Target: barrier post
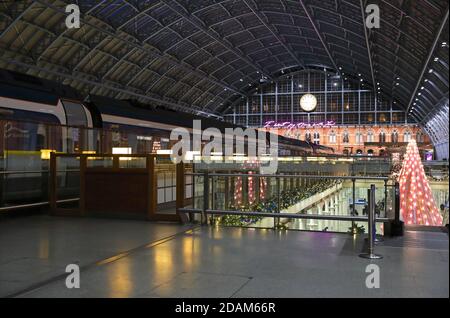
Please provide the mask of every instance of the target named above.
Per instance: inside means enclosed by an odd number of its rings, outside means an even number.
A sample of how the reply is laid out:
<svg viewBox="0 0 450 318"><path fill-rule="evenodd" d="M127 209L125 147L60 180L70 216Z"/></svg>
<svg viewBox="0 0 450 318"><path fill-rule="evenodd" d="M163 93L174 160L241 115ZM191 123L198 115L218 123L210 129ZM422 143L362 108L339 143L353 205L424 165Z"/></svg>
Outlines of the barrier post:
<svg viewBox="0 0 450 318"><path fill-rule="evenodd" d="M394 195L394 212L395 214L394 219L395 223L400 223L400 187L398 182L395 182Z"/></svg>
<svg viewBox="0 0 450 318"><path fill-rule="evenodd" d="M209 208L209 176L207 171L205 171L203 175L204 180L203 202L203 209L201 219L201 224L207 224L207 216L206 212Z"/></svg>
<svg viewBox="0 0 450 318"><path fill-rule="evenodd" d="M404 225L403 221L400 220L400 187L398 182L396 182L394 188L394 220L390 222L389 223L390 231L390 235L393 236L402 236L404 231Z"/></svg>
<svg viewBox="0 0 450 318"><path fill-rule="evenodd" d="M280 195L281 197L280 184L280 177L276 177L276 182L277 200L277 213L281 213L281 200ZM274 221L274 227L275 229L279 228L280 224L280 218L275 218Z"/></svg>
<svg viewBox="0 0 450 318"><path fill-rule="evenodd" d="M369 208L368 223L368 252L358 255L363 258L372 259L381 259L382 257L381 255L375 254L374 250L375 242L375 225L376 221L375 208L375 186L376 185L372 184L368 193L369 194L368 199Z"/></svg>

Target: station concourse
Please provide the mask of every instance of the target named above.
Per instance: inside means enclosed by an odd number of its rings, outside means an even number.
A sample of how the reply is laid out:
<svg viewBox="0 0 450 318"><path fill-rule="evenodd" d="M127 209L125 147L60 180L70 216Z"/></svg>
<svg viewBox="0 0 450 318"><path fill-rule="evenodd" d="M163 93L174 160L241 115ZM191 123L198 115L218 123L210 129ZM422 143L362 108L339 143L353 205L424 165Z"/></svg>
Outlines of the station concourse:
<svg viewBox="0 0 450 318"><path fill-rule="evenodd" d="M168 298L225 299L330 298L449 298L449 95L448 0L373 1L351 0L201 0L104 1L25 0L0 1L0 298Z"/></svg>

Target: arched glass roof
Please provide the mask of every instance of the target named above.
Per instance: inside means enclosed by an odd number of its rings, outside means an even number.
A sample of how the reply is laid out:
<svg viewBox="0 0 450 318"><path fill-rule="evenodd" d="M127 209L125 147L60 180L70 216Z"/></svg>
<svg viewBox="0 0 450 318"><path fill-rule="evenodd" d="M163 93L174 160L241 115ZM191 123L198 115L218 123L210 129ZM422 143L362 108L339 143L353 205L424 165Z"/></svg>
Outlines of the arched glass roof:
<svg viewBox="0 0 450 318"><path fill-rule="evenodd" d="M1 0L0 5L0 67L11 69L69 84L86 94L96 94L119 98L133 98L184 111L223 114L236 100L245 95L263 79L275 80L286 71L319 67L359 77L388 98L395 100L416 120L421 121L443 96L448 96L448 0L442 0L375 0L369 2L379 6L381 22L380 29L368 29L364 27L366 0L119 0L55 0L17 1ZM64 8L70 3L77 3L81 10L81 28L68 30L64 24L67 14Z"/></svg>

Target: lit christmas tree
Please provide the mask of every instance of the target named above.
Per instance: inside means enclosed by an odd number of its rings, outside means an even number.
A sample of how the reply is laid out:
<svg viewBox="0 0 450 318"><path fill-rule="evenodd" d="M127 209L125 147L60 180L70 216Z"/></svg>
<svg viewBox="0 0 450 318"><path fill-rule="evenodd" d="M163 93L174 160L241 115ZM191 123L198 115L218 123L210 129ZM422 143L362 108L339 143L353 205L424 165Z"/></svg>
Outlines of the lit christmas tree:
<svg viewBox="0 0 450 318"><path fill-rule="evenodd" d="M411 224L438 226L442 225L442 217L437 208L433 198L431 189L428 182L421 160L418 148L415 140L411 140L408 145L399 177L400 189L400 200L401 204L400 209L401 214L405 223L410 225Z"/></svg>
<svg viewBox="0 0 450 318"><path fill-rule="evenodd" d="M260 178L260 200L264 200L266 198L265 196L267 184L266 178L262 177L264 178Z"/></svg>
<svg viewBox="0 0 450 318"><path fill-rule="evenodd" d="M236 207L240 207L242 204L242 177L237 177L237 178L234 191L234 203Z"/></svg>
<svg viewBox="0 0 450 318"><path fill-rule="evenodd" d="M253 177L248 177L248 200L250 205L254 203L256 199L255 196L254 186L254 182ZM248 174L251 175L254 173L250 171Z"/></svg>

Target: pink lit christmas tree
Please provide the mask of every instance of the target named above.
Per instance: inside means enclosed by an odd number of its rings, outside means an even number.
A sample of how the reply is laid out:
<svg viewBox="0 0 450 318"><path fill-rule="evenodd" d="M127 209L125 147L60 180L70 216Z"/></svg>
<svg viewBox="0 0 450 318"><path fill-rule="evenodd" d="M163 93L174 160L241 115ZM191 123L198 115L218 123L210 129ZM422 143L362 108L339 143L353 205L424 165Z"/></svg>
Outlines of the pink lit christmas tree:
<svg viewBox="0 0 450 318"><path fill-rule="evenodd" d="M442 217L437 208L422 164L418 148L415 140L411 140L408 145L406 153L403 162L399 177L400 191L400 202L401 200L400 211L405 223L409 225L413 224L422 225L438 226L442 225Z"/></svg>
<svg viewBox="0 0 450 318"><path fill-rule="evenodd" d="M243 187L242 177L237 177L236 184L235 182L234 197L234 203L236 207L240 207L242 204L242 190L243 192L242 185Z"/></svg>

